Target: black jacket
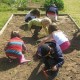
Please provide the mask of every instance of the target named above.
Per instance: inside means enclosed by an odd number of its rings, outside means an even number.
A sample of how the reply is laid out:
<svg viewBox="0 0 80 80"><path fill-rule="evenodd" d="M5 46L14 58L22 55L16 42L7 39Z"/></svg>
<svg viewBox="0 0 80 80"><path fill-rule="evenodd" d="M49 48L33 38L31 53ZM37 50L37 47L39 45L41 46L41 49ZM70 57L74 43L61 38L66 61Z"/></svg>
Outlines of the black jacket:
<svg viewBox="0 0 80 80"><path fill-rule="evenodd" d="M61 52L59 47L58 49L56 43L52 42L48 42L44 44L47 44L52 48L54 49L54 54L52 50L50 56L46 57L42 57L43 63L44 63L46 68L49 69L56 65L57 67L58 68L62 66L64 62L64 60L62 50Z"/></svg>

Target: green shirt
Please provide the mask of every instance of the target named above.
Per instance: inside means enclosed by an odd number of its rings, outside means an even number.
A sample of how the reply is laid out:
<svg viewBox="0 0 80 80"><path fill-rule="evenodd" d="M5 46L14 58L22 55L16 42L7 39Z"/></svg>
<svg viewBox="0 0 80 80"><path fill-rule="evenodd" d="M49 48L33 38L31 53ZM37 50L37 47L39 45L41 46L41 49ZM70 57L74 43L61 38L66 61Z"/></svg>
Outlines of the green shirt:
<svg viewBox="0 0 80 80"><path fill-rule="evenodd" d="M48 27L46 25L45 27L43 26L42 25L41 22L42 19L38 18L37 18L30 20L28 23L28 29L30 30L32 25L39 26L42 26L44 28L45 32L48 34Z"/></svg>

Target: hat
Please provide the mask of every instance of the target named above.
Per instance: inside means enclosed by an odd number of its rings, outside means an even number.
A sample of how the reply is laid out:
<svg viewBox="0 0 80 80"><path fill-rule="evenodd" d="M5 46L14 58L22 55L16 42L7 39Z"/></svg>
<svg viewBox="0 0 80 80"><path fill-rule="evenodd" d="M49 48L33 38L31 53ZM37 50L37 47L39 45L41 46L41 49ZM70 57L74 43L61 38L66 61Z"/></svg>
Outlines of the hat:
<svg viewBox="0 0 80 80"><path fill-rule="evenodd" d="M41 47L41 55L44 56L48 54L50 50L49 46L47 44L43 44Z"/></svg>

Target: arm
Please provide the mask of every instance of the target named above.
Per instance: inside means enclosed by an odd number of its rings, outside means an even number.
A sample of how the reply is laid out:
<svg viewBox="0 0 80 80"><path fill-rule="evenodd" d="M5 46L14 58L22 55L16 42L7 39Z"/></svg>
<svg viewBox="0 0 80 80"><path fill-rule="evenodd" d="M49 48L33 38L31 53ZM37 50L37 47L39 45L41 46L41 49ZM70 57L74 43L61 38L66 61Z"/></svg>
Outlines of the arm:
<svg viewBox="0 0 80 80"><path fill-rule="evenodd" d="M46 26L43 27L47 35L48 33L49 35L48 31L48 27L44 27Z"/></svg>
<svg viewBox="0 0 80 80"><path fill-rule="evenodd" d="M40 46L46 42L51 40L53 38L52 35L52 34L48 36L43 39L39 44L39 46Z"/></svg>
<svg viewBox="0 0 80 80"><path fill-rule="evenodd" d="M33 20L30 20L28 23L28 30L30 30L33 22Z"/></svg>
<svg viewBox="0 0 80 80"><path fill-rule="evenodd" d="M56 6L56 12L58 16L58 8Z"/></svg>
<svg viewBox="0 0 80 80"><path fill-rule="evenodd" d="M25 44L22 45L23 49L23 53L25 53L26 50L28 53L28 49L27 49Z"/></svg>
<svg viewBox="0 0 80 80"><path fill-rule="evenodd" d="M55 71L59 69L63 64L64 63L64 59L62 54L63 54L59 46L57 44L57 48L56 46L57 50L56 56L57 64L51 68L53 69L51 70Z"/></svg>

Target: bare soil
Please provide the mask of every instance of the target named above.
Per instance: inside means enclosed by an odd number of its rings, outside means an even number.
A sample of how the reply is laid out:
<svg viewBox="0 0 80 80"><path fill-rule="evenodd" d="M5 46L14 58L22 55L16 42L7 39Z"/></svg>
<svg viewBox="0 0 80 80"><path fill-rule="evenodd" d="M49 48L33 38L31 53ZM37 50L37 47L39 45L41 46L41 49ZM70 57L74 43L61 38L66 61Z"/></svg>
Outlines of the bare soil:
<svg viewBox="0 0 80 80"><path fill-rule="evenodd" d="M35 55L37 47L36 44L37 46L37 41L36 41L30 37L32 36L32 35L30 31L27 30L27 26L24 20L24 17L26 16L22 16L16 15L18 16L14 16L8 25L4 32L0 37L0 80L45 80L43 76L41 71L42 67L41 68L42 64L39 60L36 61L33 56ZM80 80L80 32L78 32L78 31L75 24L71 20L68 16L59 16L59 21L57 22L59 29L63 30L64 32L68 37L71 43L71 46L68 51L64 54L63 53L65 62L64 64L60 70L58 74L58 75L55 80ZM9 64L5 55L4 48L6 44L10 38L10 34L12 30L19 30L21 35L22 35L22 38L24 41L29 50L29 53L25 53L24 56L25 54L26 59L31 59L31 62L27 64L28 63L22 64L21 65L16 62L10 63ZM40 32L43 33L43 31Z"/></svg>

